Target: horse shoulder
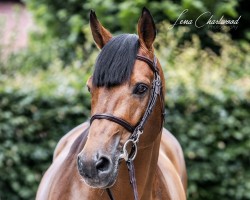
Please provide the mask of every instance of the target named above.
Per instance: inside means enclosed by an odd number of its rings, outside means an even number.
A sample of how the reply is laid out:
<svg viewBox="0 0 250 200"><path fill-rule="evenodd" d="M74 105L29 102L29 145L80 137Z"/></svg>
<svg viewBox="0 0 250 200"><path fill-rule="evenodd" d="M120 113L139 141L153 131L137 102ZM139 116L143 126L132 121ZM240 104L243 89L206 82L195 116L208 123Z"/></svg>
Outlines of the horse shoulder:
<svg viewBox="0 0 250 200"><path fill-rule="evenodd" d="M158 174L158 178L159 186L156 188L155 193L155 200L186 200L186 194L180 177L174 166L171 161L163 151L160 151L159 154L158 164L158 168L160 176Z"/></svg>
<svg viewBox="0 0 250 200"><path fill-rule="evenodd" d="M89 122L85 122L85 123L79 125L69 132L64 136L61 139L58 143L56 147L54 152L53 161L51 165L44 174L37 191L36 200L39 200L50 199L52 194L52 196L56 196L57 191L60 192L59 188L61 184L57 179L59 172L61 168L64 164L74 143L84 132L89 126ZM55 184L58 189L54 190ZM53 192L53 194L50 193Z"/></svg>
<svg viewBox="0 0 250 200"><path fill-rule="evenodd" d="M179 143L175 137L166 129L164 127L162 134L162 136L160 146L159 159L158 163L160 168L164 172L164 176L168 179L165 173L167 171L168 174L170 170L174 175L174 176L178 176L181 182L181 185L183 189L184 193L186 193L187 185L187 175L185 162L183 152L181 147ZM167 170L163 168L168 168L168 170Z"/></svg>

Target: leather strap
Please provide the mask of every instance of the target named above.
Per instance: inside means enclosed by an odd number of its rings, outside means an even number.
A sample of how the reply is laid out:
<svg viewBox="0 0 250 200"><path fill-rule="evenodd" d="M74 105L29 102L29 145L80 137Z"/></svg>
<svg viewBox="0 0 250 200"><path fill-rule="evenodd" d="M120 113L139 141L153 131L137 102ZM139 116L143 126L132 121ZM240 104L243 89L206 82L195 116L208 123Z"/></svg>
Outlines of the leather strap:
<svg viewBox="0 0 250 200"><path fill-rule="evenodd" d="M145 62L150 66L154 73L154 79L152 84L151 95L145 112L142 118L139 122L131 136L130 139L135 139L133 140L138 141L138 136L139 138L138 132L143 132L144 126L148 118L152 112L155 105L156 105L156 101L158 96L161 98L163 97L162 92L162 85L158 70L157 65L157 59L155 56L153 62L149 59L143 56L139 55L137 55L137 59L141 60ZM162 114L164 111L164 99L161 99L162 107ZM162 126L163 124L164 118L164 114L162 117Z"/></svg>
<svg viewBox="0 0 250 200"><path fill-rule="evenodd" d="M110 189L111 188L106 188L107 193L110 199L111 200L115 200L113 195Z"/></svg>
<svg viewBox="0 0 250 200"><path fill-rule="evenodd" d="M130 179L130 183L132 187L134 196L134 200L138 200L139 199L138 196L138 191L136 182L135 171L133 162L132 160L127 162L126 162L128 169ZM111 200L115 200L115 199L110 188L107 188L106 190L108 195L110 199Z"/></svg>
<svg viewBox="0 0 250 200"><path fill-rule="evenodd" d="M134 165L132 160L126 162L128 168L130 179L130 183L132 187L134 195L134 200L138 200L139 199L138 197L138 193L136 181L135 172Z"/></svg>
<svg viewBox="0 0 250 200"><path fill-rule="evenodd" d="M138 55L137 54L136 59L146 62L154 73L155 72L157 71L158 73L158 69L156 64L155 66L154 62L156 62L155 59L153 63L149 58L148 58L144 56L140 55Z"/></svg>
<svg viewBox="0 0 250 200"><path fill-rule="evenodd" d="M135 128L126 121L120 118L116 117L115 116L110 114L105 113L103 114L96 114L91 117L90 122L90 126L94 120L97 119L104 119L115 122L116 123L117 123L126 129L130 132L133 132Z"/></svg>

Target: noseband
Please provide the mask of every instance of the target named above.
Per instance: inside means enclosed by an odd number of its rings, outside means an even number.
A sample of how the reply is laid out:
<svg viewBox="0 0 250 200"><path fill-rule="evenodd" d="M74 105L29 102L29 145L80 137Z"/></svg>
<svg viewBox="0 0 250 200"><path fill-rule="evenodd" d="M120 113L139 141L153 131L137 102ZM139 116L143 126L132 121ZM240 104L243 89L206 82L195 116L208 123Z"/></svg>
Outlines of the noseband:
<svg viewBox="0 0 250 200"><path fill-rule="evenodd" d="M96 119L105 119L116 123L120 125L130 132L132 133L129 139L125 143L123 147L123 152L120 157L120 159L124 159L126 161L129 172L130 178L130 182L132 186L134 194L134 200L138 200L138 194L135 176L133 161L135 159L137 152L137 144L139 140L140 135L143 134L144 125L152 112L154 107L156 104L157 97L159 96L162 105L162 118L161 127L162 129L165 114L164 110L164 97L162 89L162 84L159 73L159 70L157 66L157 59L155 56L153 61L146 57L141 55L136 55L136 59L144 62L148 64L148 65L154 73L154 78L152 84L151 95L145 112L143 116L136 126L133 126L128 122L111 114L104 113L102 114L96 114L92 116L90 120L90 125ZM110 187L107 190L109 196L111 200L115 200L111 192ZM131 144L132 146L130 153L128 153L127 148L128 144Z"/></svg>

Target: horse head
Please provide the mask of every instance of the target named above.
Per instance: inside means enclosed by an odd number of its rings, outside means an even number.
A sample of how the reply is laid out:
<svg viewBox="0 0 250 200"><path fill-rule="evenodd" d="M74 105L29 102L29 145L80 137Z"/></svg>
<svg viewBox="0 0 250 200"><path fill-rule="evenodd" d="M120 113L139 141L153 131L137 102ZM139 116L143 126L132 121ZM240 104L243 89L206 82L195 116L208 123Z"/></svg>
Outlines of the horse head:
<svg viewBox="0 0 250 200"><path fill-rule="evenodd" d="M101 50L99 55L96 60L94 72L87 82L87 86L91 94L91 113L92 117L87 140L83 148L79 154L77 163L79 172L83 179L89 186L99 188L107 188L112 186L115 182L118 174L119 164L124 153L124 145L131 137L134 128L138 126L143 119L152 99L152 90L157 90L152 86L155 82L155 72L150 68L155 67L160 79L163 83L161 90L164 90L164 82L163 73L159 63L155 57L153 45L156 35L156 28L152 16L145 7L138 22L138 35L132 34L122 34L114 37L110 32L101 25L93 11L90 14L90 25L95 43ZM151 145L161 131L163 118L162 113L162 99L157 98L151 114L145 122L144 134L140 138L138 149ZM126 147L129 149L133 147L133 142Z"/></svg>

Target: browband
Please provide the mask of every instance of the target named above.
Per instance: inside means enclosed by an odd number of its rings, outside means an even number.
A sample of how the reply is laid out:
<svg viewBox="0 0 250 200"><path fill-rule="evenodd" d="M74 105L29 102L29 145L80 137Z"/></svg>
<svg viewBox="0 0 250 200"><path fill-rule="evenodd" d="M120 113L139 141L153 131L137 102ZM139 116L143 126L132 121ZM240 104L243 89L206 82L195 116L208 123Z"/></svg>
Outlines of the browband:
<svg viewBox="0 0 250 200"><path fill-rule="evenodd" d="M153 72L158 72L158 68L157 67L154 63L156 63L156 57L154 57L154 62L153 62L146 57L141 55L137 55L136 58L136 59L146 62L149 66Z"/></svg>

